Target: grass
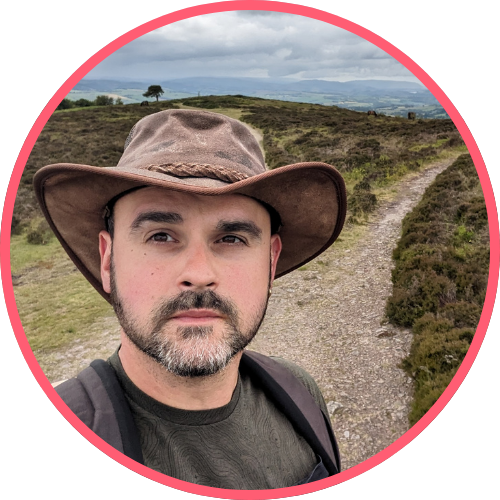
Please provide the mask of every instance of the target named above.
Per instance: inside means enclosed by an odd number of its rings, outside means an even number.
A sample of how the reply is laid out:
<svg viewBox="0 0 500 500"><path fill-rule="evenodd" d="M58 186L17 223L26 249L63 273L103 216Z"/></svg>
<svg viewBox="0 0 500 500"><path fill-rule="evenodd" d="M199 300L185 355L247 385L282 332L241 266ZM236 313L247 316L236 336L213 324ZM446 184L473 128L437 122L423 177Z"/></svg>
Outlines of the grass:
<svg viewBox="0 0 500 500"><path fill-rule="evenodd" d="M63 347L76 338L85 339L89 328L98 318L110 315L112 311L111 307L91 286L79 272L69 275L57 276L53 278L20 286L14 288L17 305L22 323L31 347L35 351L57 349Z"/></svg>
<svg viewBox="0 0 500 500"><path fill-rule="evenodd" d="M99 318L112 314L112 308L93 288L72 264L58 241L54 237L46 245L32 245L26 242L26 232L11 237L11 266L13 277L22 276L21 283L14 287L16 302L22 324L33 351L57 349L63 347L76 338L85 338L90 326Z"/></svg>
<svg viewBox="0 0 500 500"><path fill-rule="evenodd" d="M121 116L117 117L105 117L101 118L101 121L110 122L115 122L123 120L127 120L130 118L127 116Z"/></svg>
<svg viewBox="0 0 500 500"><path fill-rule="evenodd" d="M95 109L99 109L101 106L87 106L83 107L75 107L67 109L56 110L55 109L54 114L65 113L75 112L83 110Z"/></svg>
<svg viewBox="0 0 500 500"><path fill-rule="evenodd" d="M448 138L441 138L443 139L439 139L432 143L429 143L417 144L409 148L410 151L415 151L417 152L427 148L438 148L447 142Z"/></svg>
<svg viewBox="0 0 500 500"><path fill-rule="evenodd" d="M11 255L11 271L13 275L25 272L30 268L37 267L41 262L48 263L52 263L66 256L65 252L57 240L53 238L45 245L31 245L26 242L26 233L22 233L24 234L12 236L10 253Z"/></svg>
<svg viewBox="0 0 500 500"><path fill-rule="evenodd" d="M239 120L241 119L242 111L241 109L230 108L226 107L218 107L216 108L210 109L210 111L222 114L234 119ZM193 110L200 108L196 106L191 106L181 103L182 104L177 104L180 109L191 109ZM189 102L188 100L184 102Z"/></svg>

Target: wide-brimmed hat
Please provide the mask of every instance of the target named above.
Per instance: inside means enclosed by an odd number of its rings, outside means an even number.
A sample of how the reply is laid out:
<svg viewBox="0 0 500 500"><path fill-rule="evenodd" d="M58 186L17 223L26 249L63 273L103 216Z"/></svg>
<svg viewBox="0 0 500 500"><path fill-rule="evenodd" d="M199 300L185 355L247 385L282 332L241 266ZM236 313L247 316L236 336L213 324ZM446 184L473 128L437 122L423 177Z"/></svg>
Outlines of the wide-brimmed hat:
<svg viewBox="0 0 500 500"><path fill-rule="evenodd" d="M263 202L277 211L281 219L280 235L283 247L277 266L277 278L301 266L315 257L331 245L340 233L345 219L346 203L345 184L339 172L329 164L313 162L293 164L267 171L259 144L248 127L239 121L217 113L187 110L166 110L142 118L132 129L125 143L124 153L116 167L99 167L64 163L45 166L38 171L34 178L35 192L44 214L60 242L78 268L96 289L109 301L109 295L103 290L100 275L100 257L98 249L98 233L104 229L108 203L127 191L144 186L155 186L172 190L208 196L242 194Z"/></svg>

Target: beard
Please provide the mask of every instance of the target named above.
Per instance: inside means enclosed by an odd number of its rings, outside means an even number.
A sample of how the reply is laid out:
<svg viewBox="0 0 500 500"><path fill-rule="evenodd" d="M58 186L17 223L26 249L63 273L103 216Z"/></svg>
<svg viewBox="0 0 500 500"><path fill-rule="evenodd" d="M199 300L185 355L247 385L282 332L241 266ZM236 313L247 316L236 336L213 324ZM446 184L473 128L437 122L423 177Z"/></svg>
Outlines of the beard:
<svg viewBox="0 0 500 500"><path fill-rule="evenodd" d="M210 289L202 292L184 291L170 299L162 301L151 311L149 324L145 327L139 325L126 308L117 289L113 259L111 256L110 275L110 296L115 313L124 332L133 344L141 351L173 374L183 377L201 377L213 375L224 369L235 355L242 351L254 338L263 320L267 307L269 295L262 303L259 309L253 316L249 326L243 330L240 325L238 310L232 301L219 295ZM216 339L213 326L178 326L173 332L168 322L174 314L190 309L210 309L221 313L225 316L222 334Z"/></svg>

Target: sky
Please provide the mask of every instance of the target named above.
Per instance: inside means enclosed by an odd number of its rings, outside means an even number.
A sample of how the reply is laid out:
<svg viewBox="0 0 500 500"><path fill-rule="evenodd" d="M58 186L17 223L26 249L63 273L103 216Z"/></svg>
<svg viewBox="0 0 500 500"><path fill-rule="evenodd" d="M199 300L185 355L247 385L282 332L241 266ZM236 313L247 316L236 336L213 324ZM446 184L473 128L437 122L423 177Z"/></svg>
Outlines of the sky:
<svg viewBox="0 0 500 500"><path fill-rule="evenodd" d="M262 11L236 11L199 16L172 24L151 32L122 47L91 71L86 78L102 79L165 80L189 77L243 77L307 79L318 79L342 81L365 79L382 79L418 81L405 67L385 52L362 38L347 31L324 22L296 15Z"/></svg>

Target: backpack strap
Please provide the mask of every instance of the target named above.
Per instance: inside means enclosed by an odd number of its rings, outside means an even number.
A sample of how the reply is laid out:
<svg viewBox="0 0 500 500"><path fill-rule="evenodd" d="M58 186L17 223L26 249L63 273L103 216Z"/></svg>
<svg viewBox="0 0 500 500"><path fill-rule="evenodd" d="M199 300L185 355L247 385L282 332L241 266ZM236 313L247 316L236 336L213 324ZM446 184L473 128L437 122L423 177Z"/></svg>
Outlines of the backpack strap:
<svg viewBox="0 0 500 500"><path fill-rule="evenodd" d="M70 379L57 386L55 390L75 415L96 434L113 447L139 463L144 464L139 435L131 410L114 370L108 363L102 360L95 360L75 378ZM259 383L270 398L290 421L299 434L303 436L316 454L320 456L329 474L333 475L340 471L340 458L338 448L329 419L321 410L305 386L286 368L271 358L252 351L244 351L241 362L255 382Z"/></svg>
<svg viewBox="0 0 500 500"><path fill-rule="evenodd" d="M240 363L247 368L255 381L259 382L270 398L291 422L299 434L303 436L316 454L320 456L330 475L340 473L340 457L338 448L329 419L323 412L307 389L288 369L272 359L256 352L245 350Z"/></svg>
<svg viewBox="0 0 500 500"><path fill-rule="evenodd" d="M75 378L70 379L56 387L55 390L77 417L95 433L113 447L139 463L144 464L141 447L139 434L129 405L113 368L103 360L95 360Z"/></svg>

